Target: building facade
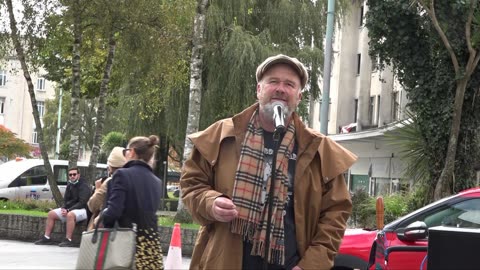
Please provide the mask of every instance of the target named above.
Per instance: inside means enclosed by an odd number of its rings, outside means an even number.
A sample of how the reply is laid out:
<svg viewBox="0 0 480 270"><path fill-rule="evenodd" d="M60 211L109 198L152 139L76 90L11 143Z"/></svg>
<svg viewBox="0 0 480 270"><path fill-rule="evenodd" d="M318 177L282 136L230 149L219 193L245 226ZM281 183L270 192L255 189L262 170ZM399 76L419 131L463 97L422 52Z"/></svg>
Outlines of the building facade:
<svg viewBox="0 0 480 270"><path fill-rule="evenodd" d="M0 61L0 124L11 130L19 138L32 145L34 149L31 156L39 156L38 138L32 112L32 105L27 83L20 65L20 61L15 58L11 57ZM46 73L42 70L31 74L39 113L41 120L45 112L45 102L49 99L55 98L55 84L45 79L43 76Z"/></svg>
<svg viewBox="0 0 480 270"><path fill-rule="evenodd" d="M395 79L394 73L388 68L381 70L376 68L375 62L368 55L369 43L368 30L365 26L365 15L368 9L363 0L355 4L336 30L333 43L332 68L330 87L330 101L328 123L328 135L333 139L357 155L359 159L348 172L348 182L350 191L354 192L359 189L363 189L372 195L387 194L400 190L407 180L402 178L404 166L397 153L399 151L391 147L384 135L386 131L394 129L401 125L400 121L405 118L404 109L408 101L404 91ZM320 130L320 121L321 101L310 108L314 120L312 124L314 129Z"/></svg>

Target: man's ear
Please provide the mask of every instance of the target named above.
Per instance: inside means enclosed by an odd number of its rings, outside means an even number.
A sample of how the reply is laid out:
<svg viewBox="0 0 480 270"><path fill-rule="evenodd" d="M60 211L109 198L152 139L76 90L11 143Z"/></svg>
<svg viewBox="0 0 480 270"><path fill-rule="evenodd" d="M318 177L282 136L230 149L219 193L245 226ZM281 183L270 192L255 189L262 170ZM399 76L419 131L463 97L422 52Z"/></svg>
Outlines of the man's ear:
<svg viewBox="0 0 480 270"><path fill-rule="evenodd" d="M298 97L297 106L299 105L302 99L302 91L299 91Z"/></svg>

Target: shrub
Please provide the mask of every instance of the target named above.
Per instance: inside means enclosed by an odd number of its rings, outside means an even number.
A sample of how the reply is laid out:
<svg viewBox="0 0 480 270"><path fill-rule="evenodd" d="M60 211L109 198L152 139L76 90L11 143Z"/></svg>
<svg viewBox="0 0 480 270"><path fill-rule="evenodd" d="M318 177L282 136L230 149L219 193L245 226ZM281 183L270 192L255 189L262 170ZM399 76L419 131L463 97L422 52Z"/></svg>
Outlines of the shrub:
<svg viewBox="0 0 480 270"><path fill-rule="evenodd" d="M406 214L409 212L408 204L409 200L409 196L407 195L397 194L394 194L384 197L384 215L385 221L384 219L385 224L389 223Z"/></svg>
<svg viewBox="0 0 480 270"><path fill-rule="evenodd" d="M420 208L428 204L429 203L428 198L431 197L428 193L429 192L429 188L424 185L417 185L416 187L409 197L407 207L408 205L408 212L411 212Z"/></svg>
<svg viewBox="0 0 480 270"><path fill-rule="evenodd" d="M352 194L352 199L353 207L351 220L353 227L360 227L370 229L376 228L376 198L369 196L367 192L361 189ZM410 212L409 205L411 201L411 196L400 194L391 194L383 197L384 205L384 223L387 224Z"/></svg>
<svg viewBox="0 0 480 270"><path fill-rule="evenodd" d="M15 209L32 210L44 212L48 212L51 209L58 208L53 200L44 200L22 199L18 199L16 200L6 201L2 201L0 204L2 208L8 210L6 209L13 210Z"/></svg>
<svg viewBox="0 0 480 270"><path fill-rule="evenodd" d="M162 199L163 203L163 209L161 210L168 211L177 211L178 205L178 199Z"/></svg>
<svg viewBox="0 0 480 270"><path fill-rule="evenodd" d="M373 228L375 225L375 199L369 196L369 194L363 189L357 189L352 195L352 202L353 206L352 213L352 217L351 217L354 227Z"/></svg>

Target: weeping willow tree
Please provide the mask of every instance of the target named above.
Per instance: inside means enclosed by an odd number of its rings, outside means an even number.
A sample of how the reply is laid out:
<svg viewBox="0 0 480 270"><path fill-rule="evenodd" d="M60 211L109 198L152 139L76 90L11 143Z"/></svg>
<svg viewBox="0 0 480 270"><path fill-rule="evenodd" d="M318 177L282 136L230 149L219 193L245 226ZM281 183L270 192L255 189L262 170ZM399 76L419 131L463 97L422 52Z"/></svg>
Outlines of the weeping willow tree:
<svg viewBox="0 0 480 270"><path fill-rule="evenodd" d="M323 65L323 42L326 29L326 21L327 1L298 1L276 0L257 1L243 0L213 0L210 4L207 14L206 41L204 53L203 93L201 111L200 128L204 128L216 120L233 115L255 101L255 69L267 57L278 53L282 53L299 59L308 67L311 78L305 90L303 102L299 108L304 115L306 104L309 99L318 99L320 92L318 81ZM340 15L344 13L351 1L336 1L336 9Z"/></svg>
<svg viewBox="0 0 480 270"><path fill-rule="evenodd" d="M122 43L119 47L118 70L113 72L114 88L118 90L110 96L110 103L115 107L110 115L112 125L106 129L122 131L130 138L134 136L156 134L160 136L160 146L156 169L162 179L164 175L164 163L171 152L180 154L183 148L188 106L188 75L189 69L191 28L195 11L195 0L166 1L160 2L152 0L152 5L147 14L143 13L137 15L146 19L130 26L133 30L124 33ZM172 154L171 158L178 159L176 155Z"/></svg>
<svg viewBox="0 0 480 270"><path fill-rule="evenodd" d="M87 1L89 9L83 10L93 12L84 14L84 22L90 22L83 33L83 44L81 48L82 62L81 70L82 78L82 99L87 104L95 104L100 88L108 50L108 35L114 26L117 31L115 35L116 43L115 58L105 99L105 118L103 134L113 131L118 131L130 138L134 136L156 134L162 138L161 143L168 150L167 143L181 150L183 146L186 118L186 110L188 103L188 74L191 27L194 11L194 0L160 1L155 0L129 1L101 7L103 12L94 12L105 0ZM50 79L57 81L64 90L72 86L71 71L71 17L49 17L50 26L58 31L50 31L48 48L51 48L45 55L44 64L49 71ZM92 145L93 137L89 129L98 125L97 109L93 106L83 108L81 101L78 111L83 117L81 139ZM62 139L68 140L71 136L70 127L65 120L70 119L71 93L64 93L62 116ZM55 132L57 115L53 114L49 116L48 126ZM114 23L109 16L110 9L121 14ZM159 162L166 160L166 152ZM95 119L97 123L88 123L91 119Z"/></svg>

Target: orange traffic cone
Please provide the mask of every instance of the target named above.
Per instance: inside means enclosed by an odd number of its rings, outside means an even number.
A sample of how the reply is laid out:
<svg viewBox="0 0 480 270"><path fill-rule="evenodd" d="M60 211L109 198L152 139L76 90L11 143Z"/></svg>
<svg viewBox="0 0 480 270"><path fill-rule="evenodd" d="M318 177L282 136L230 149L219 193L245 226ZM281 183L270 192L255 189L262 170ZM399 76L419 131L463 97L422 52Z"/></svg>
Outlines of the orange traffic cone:
<svg viewBox="0 0 480 270"><path fill-rule="evenodd" d="M180 223L175 223L172 234L171 241L169 249L166 260L164 265L166 270L173 269L182 269L182 263L181 242L181 236Z"/></svg>

